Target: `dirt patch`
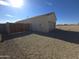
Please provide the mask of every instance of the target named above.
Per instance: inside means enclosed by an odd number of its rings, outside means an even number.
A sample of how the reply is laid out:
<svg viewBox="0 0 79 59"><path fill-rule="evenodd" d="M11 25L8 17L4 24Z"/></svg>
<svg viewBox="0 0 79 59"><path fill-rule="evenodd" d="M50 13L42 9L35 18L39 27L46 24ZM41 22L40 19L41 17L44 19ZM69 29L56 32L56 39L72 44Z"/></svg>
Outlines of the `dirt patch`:
<svg viewBox="0 0 79 59"><path fill-rule="evenodd" d="M0 43L0 56L3 55L7 55L11 57L7 58L8 59L79 59L79 43L74 41L79 38L78 37L78 33L78 32L75 28L74 31L72 29L72 27L70 28L71 27L66 28L62 27L63 28L59 27L56 27L59 29L61 30L57 30L56 33L52 32L45 35L46 34L40 34L34 33L27 35L26 35L22 37L17 37L10 40L7 40L2 43ZM75 36L73 37L67 38L65 37L67 37L71 34L73 35L71 36ZM73 42L71 39L75 39ZM73 31L70 31L67 30L69 29ZM78 38L74 38L75 37L77 37ZM70 42L69 39L71 40Z"/></svg>

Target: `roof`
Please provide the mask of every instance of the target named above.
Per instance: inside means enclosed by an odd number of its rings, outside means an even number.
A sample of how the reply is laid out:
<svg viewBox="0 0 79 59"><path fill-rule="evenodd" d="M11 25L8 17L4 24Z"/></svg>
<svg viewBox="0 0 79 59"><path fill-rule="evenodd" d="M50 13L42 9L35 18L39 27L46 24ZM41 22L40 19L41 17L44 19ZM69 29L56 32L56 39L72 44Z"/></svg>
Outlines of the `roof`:
<svg viewBox="0 0 79 59"><path fill-rule="evenodd" d="M47 13L42 15L36 16L32 16L34 17L28 18L20 21L16 21L19 22L28 20L32 20L30 19L42 16L45 16L55 14L55 12L49 12L51 13Z"/></svg>

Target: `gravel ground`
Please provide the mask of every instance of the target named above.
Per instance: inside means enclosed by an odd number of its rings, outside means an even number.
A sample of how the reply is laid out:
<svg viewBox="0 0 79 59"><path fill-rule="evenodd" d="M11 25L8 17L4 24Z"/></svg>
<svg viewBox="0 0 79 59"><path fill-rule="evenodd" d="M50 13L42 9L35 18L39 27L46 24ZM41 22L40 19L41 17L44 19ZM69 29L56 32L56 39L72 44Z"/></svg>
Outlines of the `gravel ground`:
<svg viewBox="0 0 79 59"><path fill-rule="evenodd" d="M0 59L79 59L79 46L78 42L77 44L73 42L73 43L63 40L59 40L61 39L46 36L32 33L32 34L27 35L22 37L16 38L9 40L7 40L2 43L0 43ZM7 57L4 57L5 56Z"/></svg>

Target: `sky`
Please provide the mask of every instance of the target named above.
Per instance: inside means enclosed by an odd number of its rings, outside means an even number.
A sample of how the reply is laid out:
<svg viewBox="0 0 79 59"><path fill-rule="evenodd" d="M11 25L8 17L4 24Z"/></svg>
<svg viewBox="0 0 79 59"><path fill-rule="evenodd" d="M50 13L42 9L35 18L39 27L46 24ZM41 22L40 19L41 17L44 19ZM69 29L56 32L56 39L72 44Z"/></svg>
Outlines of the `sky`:
<svg viewBox="0 0 79 59"><path fill-rule="evenodd" d="M68 24L79 23L79 0L0 0L0 23L13 22L19 21L25 19L35 16L41 15L44 14L51 12L55 12L57 20L57 24Z"/></svg>

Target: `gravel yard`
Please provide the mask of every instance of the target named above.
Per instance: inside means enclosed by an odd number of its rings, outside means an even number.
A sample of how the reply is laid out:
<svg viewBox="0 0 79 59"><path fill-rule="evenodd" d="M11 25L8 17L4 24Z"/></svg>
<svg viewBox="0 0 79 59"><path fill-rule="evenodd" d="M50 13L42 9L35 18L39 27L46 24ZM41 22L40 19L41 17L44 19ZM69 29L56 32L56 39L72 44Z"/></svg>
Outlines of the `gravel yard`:
<svg viewBox="0 0 79 59"><path fill-rule="evenodd" d="M61 37L61 39L59 38L60 39L57 38L43 35L32 33L33 34L26 35L21 37L15 38L9 40L3 41L5 42L0 43L0 59L79 59L79 46L78 42L76 43L77 42L72 42L64 40L64 37ZM69 31L70 26L68 29ZM55 34L57 35L60 33ZM63 31L62 34L64 34ZM78 34L79 34L79 33L76 35L78 35L79 36ZM79 38L75 38L78 39L79 39ZM67 31L67 28L66 29Z"/></svg>

